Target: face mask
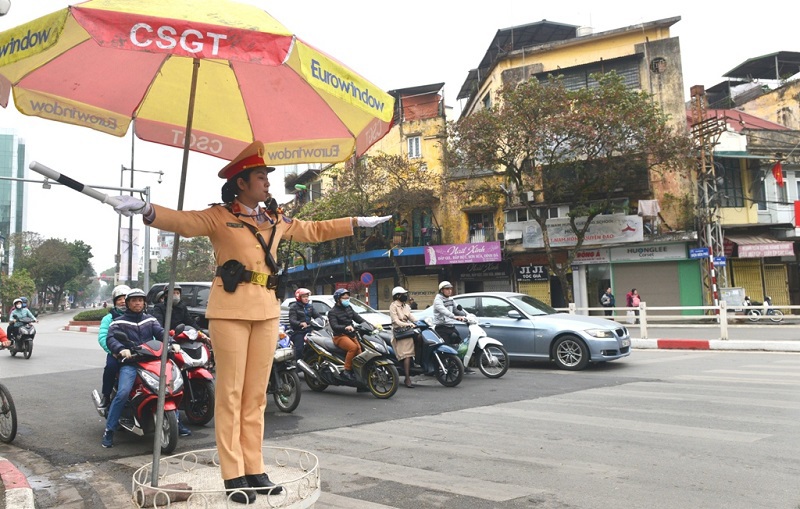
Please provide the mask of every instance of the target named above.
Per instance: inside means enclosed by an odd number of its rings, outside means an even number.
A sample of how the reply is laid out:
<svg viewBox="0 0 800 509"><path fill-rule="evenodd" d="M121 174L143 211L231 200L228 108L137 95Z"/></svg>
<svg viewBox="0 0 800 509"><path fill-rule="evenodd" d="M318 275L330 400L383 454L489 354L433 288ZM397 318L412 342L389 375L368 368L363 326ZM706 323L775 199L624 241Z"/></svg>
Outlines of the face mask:
<svg viewBox="0 0 800 509"><path fill-rule="evenodd" d="M340 301L343 307L350 307L350 301L348 300L342 300Z"/></svg>
<svg viewBox="0 0 800 509"><path fill-rule="evenodd" d="M115 309L119 312L124 314L127 310L126 306L124 305L120 306L116 306Z"/></svg>
<svg viewBox="0 0 800 509"><path fill-rule="evenodd" d="M399 300L402 302L407 302L408 300L408 295L406 294L404 294L399 296Z"/></svg>
<svg viewBox="0 0 800 509"><path fill-rule="evenodd" d="M22 308L22 304L19 304L19 303L15 305L16 309L20 309Z"/></svg>
<svg viewBox="0 0 800 509"><path fill-rule="evenodd" d="M174 296L172 300L174 305L180 303L181 299L180 297Z"/></svg>

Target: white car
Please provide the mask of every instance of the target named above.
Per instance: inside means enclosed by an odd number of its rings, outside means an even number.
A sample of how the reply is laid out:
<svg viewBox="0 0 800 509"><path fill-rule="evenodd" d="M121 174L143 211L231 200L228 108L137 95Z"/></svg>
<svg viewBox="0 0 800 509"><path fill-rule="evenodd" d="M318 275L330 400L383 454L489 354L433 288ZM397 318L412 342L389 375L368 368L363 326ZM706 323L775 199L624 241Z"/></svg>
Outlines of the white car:
<svg viewBox="0 0 800 509"><path fill-rule="evenodd" d="M377 311L358 299L351 297L350 301L352 309L368 322L374 325L379 325L386 330L390 330L392 326L391 318L388 314ZM310 302L321 316L326 316L335 303L334 299L332 295L310 295ZM281 310L280 323L288 325L289 306L296 301L294 298L288 298L281 303Z"/></svg>

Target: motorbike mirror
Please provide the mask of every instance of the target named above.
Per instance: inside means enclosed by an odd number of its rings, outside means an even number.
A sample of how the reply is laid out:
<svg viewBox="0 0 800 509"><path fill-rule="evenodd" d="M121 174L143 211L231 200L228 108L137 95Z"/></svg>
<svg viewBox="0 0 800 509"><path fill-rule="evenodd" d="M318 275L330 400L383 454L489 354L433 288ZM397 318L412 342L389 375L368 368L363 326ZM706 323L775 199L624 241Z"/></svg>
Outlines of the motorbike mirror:
<svg viewBox="0 0 800 509"><path fill-rule="evenodd" d="M120 342L127 345L132 343L125 332L121 331L115 331L113 335L114 338Z"/></svg>
<svg viewBox="0 0 800 509"><path fill-rule="evenodd" d="M463 309L462 305L458 304L456 307L457 310L462 311L463 311Z"/></svg>
<svg viewBox="0 0 800 509"><path fill-rule="evenodd" d="M175 327L174 332L175 336L177 336L183 333L185 329L185 324L181 323L182 324L179 324Z"/></svg>

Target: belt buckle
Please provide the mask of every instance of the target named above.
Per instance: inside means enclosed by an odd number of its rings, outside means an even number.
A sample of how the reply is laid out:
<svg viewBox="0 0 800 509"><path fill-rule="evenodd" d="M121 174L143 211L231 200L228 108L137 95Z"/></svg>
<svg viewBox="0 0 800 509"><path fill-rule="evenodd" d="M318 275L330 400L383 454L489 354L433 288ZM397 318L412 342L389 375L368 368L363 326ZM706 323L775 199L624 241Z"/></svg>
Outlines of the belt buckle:
<svg viewBox="0 0 800 509"><path fill-rule="evenodd" d="M267 285L268 274L254 271L251 274L250 283L257 284L263 286Z"/></svg>

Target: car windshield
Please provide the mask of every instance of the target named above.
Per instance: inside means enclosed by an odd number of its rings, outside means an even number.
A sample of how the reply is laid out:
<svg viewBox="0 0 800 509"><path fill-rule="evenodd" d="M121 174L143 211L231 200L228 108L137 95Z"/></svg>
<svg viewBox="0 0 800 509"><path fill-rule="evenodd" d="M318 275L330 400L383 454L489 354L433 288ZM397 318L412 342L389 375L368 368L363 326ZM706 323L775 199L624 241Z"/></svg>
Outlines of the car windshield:
<svg viewBox="0 0 800 509"><path fill-rule="evenodd" d="M529 315L535 316L539 315L556 314L557 312L554 308L534 298L527 295L508 296L508 298L511 302Z"/></svg>
<svg viewBox="0 0 800 509"><path fill-rule="evenodd" d="M351 307L355 312L360 314L367 313L377 313L379 312L369 306L365 303L357 299L351 297L350 299Z"/></svg>

